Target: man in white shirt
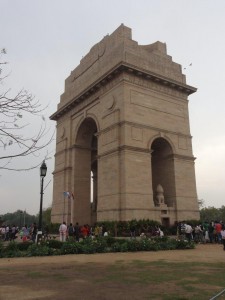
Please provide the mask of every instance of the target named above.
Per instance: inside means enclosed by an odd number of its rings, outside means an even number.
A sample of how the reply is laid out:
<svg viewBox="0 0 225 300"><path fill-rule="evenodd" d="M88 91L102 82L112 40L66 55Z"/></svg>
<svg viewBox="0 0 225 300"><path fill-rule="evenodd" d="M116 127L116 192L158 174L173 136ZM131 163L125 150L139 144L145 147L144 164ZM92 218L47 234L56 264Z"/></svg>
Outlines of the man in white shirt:
<svg viewBox="0 0 225 300"><path fill-rule="evenodd" d="M192 240L192 232L193 230L190 224L186 224L185 227L185 233L186 237L189 242Z"/></svg>
<svg viewBox="0 0 225 300"><path fill-rule="evenodd" d="M59 229L60 239L60 241L65 242L66 240L67 233L67 229L66 222L64 222L60 225Z"/></svg>

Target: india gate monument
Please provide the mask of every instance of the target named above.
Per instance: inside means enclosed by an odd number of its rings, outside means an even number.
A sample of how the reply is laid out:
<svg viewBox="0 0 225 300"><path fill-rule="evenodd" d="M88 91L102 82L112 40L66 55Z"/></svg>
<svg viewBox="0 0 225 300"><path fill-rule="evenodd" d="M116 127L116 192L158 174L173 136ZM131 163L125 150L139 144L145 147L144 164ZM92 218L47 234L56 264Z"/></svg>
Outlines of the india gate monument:
<svg viewBox="0 0 225 300"><path fill-rule="evenodd" d="M111 34L106 36L98 43L92 47L65 81L65 90L61 97L56 112L50 117L57 122L57 130L53 192L52 223L68 222L92 225L96 222L107 221L126 221L134 219L148 219L157 221L166 226L172 225L177 221L199 219L199 213L196 188L194 157L192 151L192 137L190 133L188 105L188 96L196 92L196 88L186 84L186 78L182 71L181 65L173 61L171 56L167 54L166 44L158 41L148 45L140 45L132 39L132 30L122 24Z"/></svg>

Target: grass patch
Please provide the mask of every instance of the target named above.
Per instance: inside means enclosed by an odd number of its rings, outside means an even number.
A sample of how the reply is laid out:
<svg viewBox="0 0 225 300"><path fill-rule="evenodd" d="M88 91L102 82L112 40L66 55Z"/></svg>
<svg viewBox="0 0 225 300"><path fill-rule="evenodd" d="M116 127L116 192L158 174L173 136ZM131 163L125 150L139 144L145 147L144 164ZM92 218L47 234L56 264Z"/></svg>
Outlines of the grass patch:
<svg viewBox="0 0 225 300"><path fill-rule="evenodd" d="M154 292L154 286L157 291L159 291L161 286L167 291L164 296L160 293L160 299L166 300L173 299L191 299L202 300L208 299L220 291L225 285L225 279L224 275L225 263L218 264L196 263L187 263L158 261L150 262L135 260L130 263L118 263L107 267L104 277L96 279L96 283L108 283L106 282L115 283L121 282L124 287L134 285L138 288L142 288L145 286L153 287L153 291L149 297L146 294L146 299L157 299L159 294ZM176 288L177 289L176 293L171 292Z"/></svg>
<svg viewBox="0 0 225 300"><path fill-rule="evenodd" d="M150 261L136 260L130 261L122 260L118 260L113 263L89 262L84 263L70 262L64 263L60 261L54 264L45 264L17 266L12 264L10 267L0 269L0 280L3 286L10 286L14 287L15 282L20 286L24 288L24 282L35 291L40 289L54 291L60 299L66 299L65 290L69 299L76 294L77 299L100 299L104 295L112 295L116 299L124 299L191 300L203 300L210 299L224 289L225 285L225 278L224 273L225 267L225 263L185 262L169 262L162 259L157 261ZM66 283L66 290L64 288Z"/></svg>
<svg viewBox="0 0 225 300"><path fill-rule="evenodd" d="M62 281L61 280L65 281L68 280L68 276L66 276L62 274L55 274L48 276L54 279L58 280Z"/></svg>
<svg viewBox="0 0 225 300"><path fill-rule="evenodd" d="M34 271L32 272L28 272L27 275L29 278L33 278L34 279L43 277L47 277L45 276L47 275L41 272L38 272Z"/></svg>

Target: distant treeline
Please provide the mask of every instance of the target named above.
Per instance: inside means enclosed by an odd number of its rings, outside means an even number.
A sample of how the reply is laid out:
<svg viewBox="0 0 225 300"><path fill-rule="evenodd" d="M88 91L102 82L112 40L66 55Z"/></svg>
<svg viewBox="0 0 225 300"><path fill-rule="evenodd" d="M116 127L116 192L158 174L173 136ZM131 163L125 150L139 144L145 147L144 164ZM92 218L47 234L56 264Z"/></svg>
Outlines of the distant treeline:
<svg viewBox="0 0 225 300"><path fill-rule="evenodd" d="M35 222L38 224L39 217L39 213L36 215L31 215L25 211L19 210L16 211L12 213L8 213L1 215L0 216L0 227L3 223L3 225L14 225L19 227L20 228L26 224L28 226ZM42 215L43 225L49 224L50 223L51 209L50 207L46 209L43 209L43 211Z"/></svg>

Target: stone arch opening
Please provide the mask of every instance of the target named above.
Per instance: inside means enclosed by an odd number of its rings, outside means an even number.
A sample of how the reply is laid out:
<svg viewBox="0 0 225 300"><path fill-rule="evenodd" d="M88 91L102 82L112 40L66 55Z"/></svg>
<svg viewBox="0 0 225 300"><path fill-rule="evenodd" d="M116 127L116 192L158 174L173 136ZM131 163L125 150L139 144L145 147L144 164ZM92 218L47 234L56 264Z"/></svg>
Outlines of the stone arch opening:
<svg viewBox="0 0 225 300"><path fill-rule="evenodd" d="M159 206L159 203L157 195L161 193L162 197L162 201L169 207L173 207L175 200L175 173L174 168L173 151L171 146L166 139L160 137L155 139L152 143L151 147L151 151L152 157L151 155L152 177L152 182L153 194L155 206ZM161 187L158 186L161 185Z"/></svg>
<svg viewBox="0 0 225 300"><path fill-rule="evenodd" d="M77 222L77 221L81 224L94 224L97 219L97 198L98 170L97 155L98 151L97 130L97 126L95 120L89 117L88 117L79 126L75 140L75 166L74 171L75 173L74 182L76 198L74 210L74 221Z"/></svg>

